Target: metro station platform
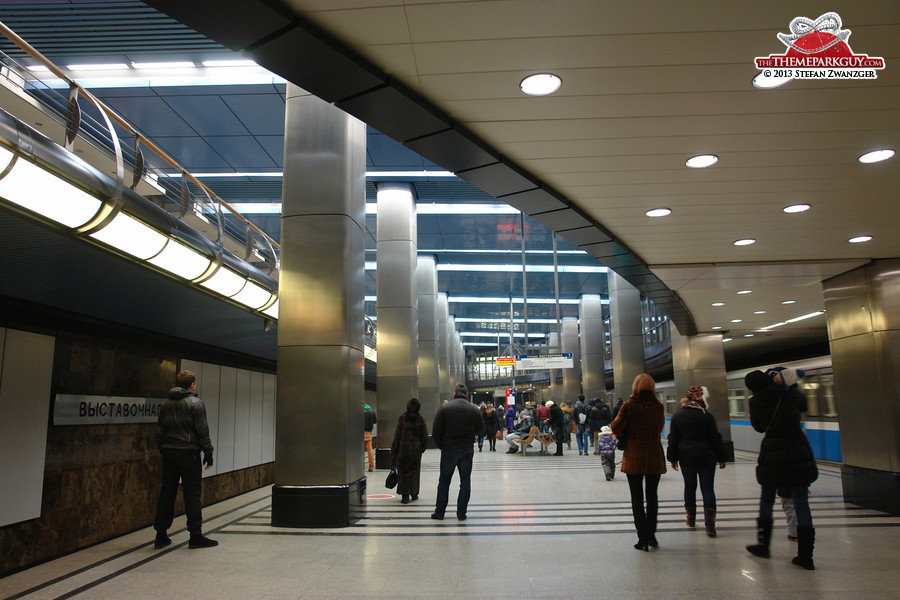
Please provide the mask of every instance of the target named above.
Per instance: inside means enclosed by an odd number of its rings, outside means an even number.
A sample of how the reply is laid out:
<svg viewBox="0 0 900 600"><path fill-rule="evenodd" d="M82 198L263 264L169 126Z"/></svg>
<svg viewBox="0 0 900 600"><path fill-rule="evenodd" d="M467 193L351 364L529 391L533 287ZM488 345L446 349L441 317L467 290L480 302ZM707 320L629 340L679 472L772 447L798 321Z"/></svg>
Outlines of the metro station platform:
<svg viewBox="0 0 900 600"><path fill-rule="evenodd" d="M660 483L659 548L648 553L636 551L627 480L619 472L612 482L605 481L598 456L581 456L569 450L564 457L505 454L505 444L499 443L497 452L476 452L471 503L467 521L458 523L453 514L457 482L455 478L446 520L432 521L440 452L430 449L424 456L420 500L405 506L384 486L385 470L369 474L367 516L355 526L339 529L287 529L270 527L271 489L263 488L205 508L205 533L221 543L217 548L189 550L183 516L176 518L171 547L153 550L153 530L144 529L0 579L0 597L10 599L108 599L139 598L249 600L342 599L595 598L675 600L684 598L793 599L896 598L900 575L897 565L899 517L843 503L839 469L821 464L819 478L812 488L811 505L816 528L815 571L808 572L790 563L797 546L786 538L786 526L777 505L770 560L755 558L743 548L754 541L758 488L754 477L755 455L742 454L724 470L717 470L718 538L708 539L700 525L692 531L684 525L681 475L670 469Z"/></svg>

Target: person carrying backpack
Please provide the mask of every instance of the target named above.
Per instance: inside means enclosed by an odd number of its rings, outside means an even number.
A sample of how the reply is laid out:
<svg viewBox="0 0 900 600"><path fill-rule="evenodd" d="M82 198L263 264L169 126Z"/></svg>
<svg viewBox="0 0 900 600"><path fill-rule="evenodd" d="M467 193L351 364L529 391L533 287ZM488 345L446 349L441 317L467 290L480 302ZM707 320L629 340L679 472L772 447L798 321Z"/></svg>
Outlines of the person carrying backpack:
<svg viewBox="0 0 900 600"><path fill-rule="evenodd" d="M608 405L601 398L596 398L590 411L588 416L589 428L593 438L593 442L595 450L593 454L600 454L598 443L598 439L601 434L602 428L611 424L613 418Z"/></svg>
<svg viewBox="0 0 900 600"><path fill-rule="evenodd" d="M576 440L579 454L587 456L589 453L588 430L588 415L589 407L585 404L583 395L579 395L577 401L574 406L574 416Z"/></svg>

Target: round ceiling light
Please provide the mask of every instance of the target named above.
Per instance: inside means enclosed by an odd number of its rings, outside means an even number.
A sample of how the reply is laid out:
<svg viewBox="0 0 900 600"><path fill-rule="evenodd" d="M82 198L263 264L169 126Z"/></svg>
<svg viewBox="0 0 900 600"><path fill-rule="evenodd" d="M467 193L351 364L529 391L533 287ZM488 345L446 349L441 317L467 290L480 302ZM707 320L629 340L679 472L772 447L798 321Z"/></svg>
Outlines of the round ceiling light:
<svg viewBox="0 0 900 600"><path fill-rule="evenodd" d="M806 211L810 209L810 205L806 204L794 204L796 205L791 205L783 208L783 212L788 213L798 213Z"/></svg>
<svg viewBox="0 0 900 600"><path fill-rule="evenodd" d="M520 88L525 94L533 96L542 96L551 94L557 91L561 85L561 80L558 76L548 73L539 73L527 77L520 82Z"/></svg>
<svg viewBox="0 0 900 600"><path fill-rule="evenodd" d="M878 162L890 159L895 155L895 151L892 149L880 149L866 153L858 157L858 162L866 164Z"/></svg>
<svg viewBox="0 0 900 600"><path fill-rule="evenodd" d="M645 215L649 217L662 217L667 216L672 213L671 209L665 208L659 208L655 209L649 210L645 212Z"/></svg>
<svg viewBox="0 0 900 600"><path fill-rule="evenodd" d="M691 168L706 168L718 162L718 157L715 155L707 154L705 155L698 155L690 158L684 163Z"/></svg>
<svg viewBox="0 0 900 600"><path fill-rule="evenodd" d="M748 238L744 239L736 240L733 244L733 245L738 246L744 246L753 244L757 241L756 240L751 238Z"/></svg>
<svg viewBox="0 0 900 600"><path fill-rule="evenodd" d="M854 237L847 240L851 243L862 243L870 241L873 237L868 235L863 235L861 236Z"/></svg>
<svg viewBox="0 0 900 600"><path fill-rule="evenodd" d="M753 86L759 89L773 89L781 86L792 80L792 77L784 77L766 76L764 70L755 76L752 81Z"/></svg>

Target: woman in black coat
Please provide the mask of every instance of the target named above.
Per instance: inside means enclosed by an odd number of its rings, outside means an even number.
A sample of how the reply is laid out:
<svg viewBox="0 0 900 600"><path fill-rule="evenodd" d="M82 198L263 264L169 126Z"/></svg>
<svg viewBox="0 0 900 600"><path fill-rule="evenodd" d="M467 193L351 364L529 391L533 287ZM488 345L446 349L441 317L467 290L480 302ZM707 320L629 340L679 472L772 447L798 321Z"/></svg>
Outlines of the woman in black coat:
<svg viewBox="0 0 900 600"><path fill-rule="evenodd" d="M745 384L754 393L749 402L751 424L755 430L765 434L761 443L756 472L757 479L762 487L758 521L758 544L747 546L748 551L757 556L768 558L773 519L772 512L777 488L788 489L793 500L798 524L798 554L791 562L808 570L815 569L812 558L815 534L808 499L808 487L819 475L809 442L801 429L800 406L804 398L796 383L804 374L803 370L785 369L770 376L760 371L754 371L745 376Z"/></svg>
<svg viewBox="0 0 900 600"><path fill-rule="evenodd" d="M679 470L679 462L684 482L684 501L687 525L694 528L696 520L696 488L699 481L703 502L705 530L708 537L715 537L716 499L714 489L715 468L717 462L720 468L724 468L727 457L722 438L713 416L708 412L703 388L691 385L682 401L682 408L675 412L671 419L667 451L667 458L674 470Z"/></svg>
<svg viewBox="0 0 900 600"><path fill-rule="evenodd" d="M497 432L501 430L501 423L499 414L492 403L488 402L482 415L485 431L485 436L488 442L490 451L496 451Z"/></svg>
<svg viewBox="0 0 900 600"><path fill-rule="evenodd" d="M427 426L424 418L420 415L421 405L417 398L411 398L407 403L406 412L400 415L395 431L395 435L391 447L391 454L396 462L398 481L397 491L402 495L401 502L405 504L418 499L420 483L420 476L421 458L427 446L428 440Z"/></svg>
<svg viewBox="0 0 900 600"><path fill-rule="evenodd" d="M561 408L552 401L547 401L546 405L549 409L549 416L548 423L556 441L556 451L554 455L559 456L563 456L562 445L565 441L565 417Z"/></svg>

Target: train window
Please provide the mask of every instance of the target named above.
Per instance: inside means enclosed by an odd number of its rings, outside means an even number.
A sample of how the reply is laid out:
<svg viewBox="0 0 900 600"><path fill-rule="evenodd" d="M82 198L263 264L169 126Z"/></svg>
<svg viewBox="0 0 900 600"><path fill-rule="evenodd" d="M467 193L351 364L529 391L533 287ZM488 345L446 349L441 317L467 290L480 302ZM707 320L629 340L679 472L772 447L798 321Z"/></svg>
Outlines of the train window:
<svg viewBox="0 0 900 600"><path fill-rule="evenodd" d="M666 413L670 415L675 413L679 407L679 403L677 397L673 395L667 395L665 401Z"/></svg>
<svg viewBox="0 0 900 600"><path fill-rule="evenodd" d="M799 385L807 399L807 415L816 417L817 416L821 416L818 393L819 393L820 384L816 382L805 382Z"/></svg>
<svg viewBox="0 0 900 600"><path fill-rule="evenodd" d="M837 417L838 415L834 391L834 384L833 375L829 374L825 374L820 377L821 381L822 393L824 408L824 417Z"/></svg>
<svg viewBox="0 0 900 600"><path fill-rule="evenodd" d="M743 390L734 389L728 390L729 410L730 416L744 417L747 416L747 410L746 397Z"/></svg>

